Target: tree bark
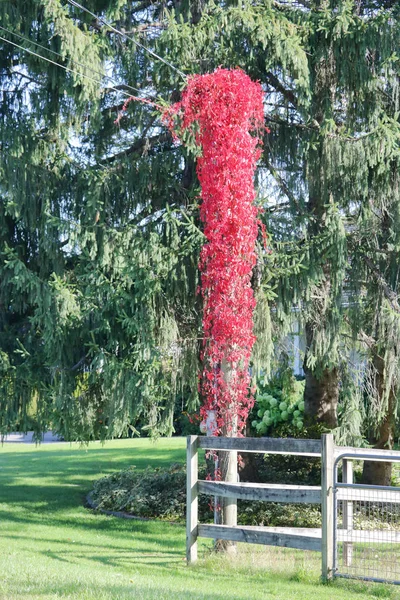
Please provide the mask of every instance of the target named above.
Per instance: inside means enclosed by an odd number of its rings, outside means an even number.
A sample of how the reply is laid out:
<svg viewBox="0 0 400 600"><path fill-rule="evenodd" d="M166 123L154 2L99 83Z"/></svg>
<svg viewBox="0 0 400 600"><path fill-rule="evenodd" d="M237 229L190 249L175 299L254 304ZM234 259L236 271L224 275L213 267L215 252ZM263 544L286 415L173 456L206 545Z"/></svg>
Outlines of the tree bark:
<svg viewBox="0 0 400 600"><path fill-rule="evenodd" d="M222 481L237 482L238 472L238 468L237 451L220 451L218 454L218 465L220 473L220 477ZM237 526L237 500L230 498L219 498L218 524L233 526ZM237 418L234 406L232 407L231 414L231 418L227 415L226 421L221 433L223 437L237 437ZM215 547L217 551L235 554L237 549L236 542L225 540L216 540ZM231 379L231 366L225 361L223 361L221 367L224 374L224 378L228 385Z"/></svg>
<svg viewBox="0 0 400 600"><path fill-rule="evenodd" d="M324 369L319 376L313 370L308 368L305 359L303 368L305 373L304 412L307 417L325 425L330 429L337 427L337 407L339 395L339 373L337 368L328 369Z"/></svg>
<svg viewBox="0 0 400 600"><path fill-rule="evenodd" d="M219 467L222 481L237 482L237 451L221 451L218 453ZM237 500L230 498L223 498L219 498L218 524L233 526L237 526ZM235 542L220 539L216 540L215 547L216 551L224 552L235 555L237 547ZM236 437L231 435L227 435L227 437Z"/></svg>
<svg viewBox="0 0 400 600"><path fill-rule="evenodd" d="M259 457L262 456L255 453L243 452L238 455L238 479L243 482L260 483L259 469L258 465L259 463ZM244 433L246 437L251 437L249 419L246 424L246 428Z"/></svg>
<svg viewBox="0 0 400 600"><path fill-rule="evenodd" d="M337 367L328 368L326 367L319 371L311 368L307 364L308 356L307 351L312 345L314 333L314 323L308 322L305 327L307 352L304 359L303 368L305 374L304 409L305 414L308 418L316 421L324 425L329 429L334 429L337 425L337 408L339 396L339 371ZM324 319L323 314L320 319Z"/></svg>
<svg viewBox="0 0 400 600"><path fill-rule="evenodd" d="M382 407L385 403L384 396L388 394L387 406L386 411L379 423L377 428L373 434L369 436L369 441L374 448L379 449L389 450L393 448L395 425L395 418L396 396L395 391L392 385L386 391L385 363L384 359L376 353L373 360L374 378L374 385L379 403ZM388 462L374 461L365 461L363 466L362 483L370 485L378 485L389 486L391 483L392 469L392 463Z"/></svg>

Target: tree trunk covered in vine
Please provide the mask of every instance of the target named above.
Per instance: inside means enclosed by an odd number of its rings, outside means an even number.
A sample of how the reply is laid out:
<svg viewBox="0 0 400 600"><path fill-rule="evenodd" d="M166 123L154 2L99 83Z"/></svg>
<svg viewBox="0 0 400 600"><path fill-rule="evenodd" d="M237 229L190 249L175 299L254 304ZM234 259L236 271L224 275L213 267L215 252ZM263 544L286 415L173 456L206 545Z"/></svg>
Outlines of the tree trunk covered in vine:
<svg viewBox="0 0 400 600"><path fill-rule="evenodd" d="M218 462L219 476L222 481L237 482L238 465L237 458L237 451L220 451L218 454ZM237 526L237 500L233 498L224 498L222 497L218 499L218 524L232 526ZM235 414L235 409L233 406L232 411L232 417L230 422L226 422L222 428L221 433L222 437L237 437L237 418ZM216 540L215 546L216 550L232 554L236 553L236 543L228 540ZM232 376L232 371L229 364L223 360L222 367L225 381L229 386Z"/></svg>

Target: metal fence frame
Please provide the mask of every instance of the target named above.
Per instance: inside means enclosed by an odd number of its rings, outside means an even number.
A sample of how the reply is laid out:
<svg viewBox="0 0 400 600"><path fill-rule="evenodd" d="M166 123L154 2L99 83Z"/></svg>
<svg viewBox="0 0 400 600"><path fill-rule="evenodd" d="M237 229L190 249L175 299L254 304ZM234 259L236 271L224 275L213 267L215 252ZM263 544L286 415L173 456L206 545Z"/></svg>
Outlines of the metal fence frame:
<svg viewBox="0 0 400 600"><path fill-rule="evenodd" d="M365 540L357 540L357 535L349 535L349 532L357 531L361 534L363 530L353 530L353 501L390 503L389 499L384 496L385 492L391 494L400 494L400 487L357 484L353 483L353 474L352 461L356 460L381 461L400 464L400 452L384 451L377 453L372 449L343 449L336 447L334 467L334 485L333 489L334 505L334 530L333 534L334 554L333 573L334 577L353 579L359 579L383 583L388 582L393 584L400 585L400 567L399 571L399 579L392 579L346 573L340 572L338 564L338 542L344 543L343 550L344 562L351 566L353 551L353 543L370 543L369 535L377 532L366 530ZM375 536L375 544L393 543L393 539L383 531L378 530L379 534ZM343 502L343 529L338 528L338 501ZM343 461L343 482L338 482L338 469L340 461ZM347 532L339 535L341 531Z"/></svg>

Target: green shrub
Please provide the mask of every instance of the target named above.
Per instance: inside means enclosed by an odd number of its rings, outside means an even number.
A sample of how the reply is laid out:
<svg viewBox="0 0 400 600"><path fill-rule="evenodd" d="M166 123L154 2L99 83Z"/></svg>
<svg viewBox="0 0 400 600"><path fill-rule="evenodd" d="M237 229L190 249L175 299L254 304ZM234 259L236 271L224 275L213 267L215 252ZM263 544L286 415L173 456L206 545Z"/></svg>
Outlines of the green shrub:
<svg viewBox="0 0 400 600"><path fill-rule="evenodd" d="M144 473L136 471L134 467L116 473L105 477L95 482L91 496L98 509L121 511L141 517L156 517L162 519L174 520L182 518L185 510L186 496L186 474L183 465L171 465L168 470L154 469L148 468Z"/></svg>
<svg viewBox="0 0 400 600"><path fill-rule="evenodd" d="M293 485L321 485L321 462L320 458L284 455L261 454L256 456L258 477L261 482L292 484Z"/></svg>
<svg viewBox="0 0 400 600"><path fill-rule="evenodd" d="M242 501L238 500L238 523L243 525L281 527L309 527L314 528L321 527L321 511L319 505L273 503L249 501Z"/></svg>
<svg viewBox="0 0 400 600"><path fill-rule="evenodd" d="M293 437L297 437L304 431L304 403L303 399L305 382L299 380L286 370L282 374L278 374L270 381L266 382L262 376L257 382L257 387L255 405L252 414L251 426L256 434L266 436Z"/></svg>
<svg viewBox="0 0 400 600"><path fill-rule="evenodd" d="M95 483L91 496L97 508L114 511L120 511L140 517L154 518L172 521L183 522L185 518L186 506L186 470L184 465L174 464L168 469L148 469L144 472L139 472L132 468L104 477ZM250 525L316 527L320 525L320 512L318 507L303 505L286 505L271 503L243 501L238 500L238 523ZM213 499L204 495L199 495L199 517L202 522L213 522ZM205 466L199 470L199 479L205 479L206 475Z"/></svg>

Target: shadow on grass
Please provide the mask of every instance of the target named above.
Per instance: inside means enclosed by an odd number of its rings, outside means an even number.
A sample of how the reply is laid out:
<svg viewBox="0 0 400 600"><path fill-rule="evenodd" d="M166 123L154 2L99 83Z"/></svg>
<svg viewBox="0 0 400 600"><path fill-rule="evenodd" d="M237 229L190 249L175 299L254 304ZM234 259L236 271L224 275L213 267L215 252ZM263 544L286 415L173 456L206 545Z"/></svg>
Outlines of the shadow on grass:
<svg viewBox="0 0 400 600"><path fill-rule="evenodd" d="M81 558L109 565L120 564L122 557L130 556L136 563L146 551L160 550L166 564L183 556L185 535L183 526L172 526L166 523L147 521L128 521L96 514L83 506L86 495L91 489L93 481L106 474L134 465L139 471L151 466L166 466L184 459L184 448L180 448L143 444L143 448L133 447L108 448L100 447L85 449L64 447L60 449L29 449L0 453L0 527L2 539L16 542L26 540L27 548L35 535L35 551L61 562L76 562ZM102 537L101 543L106 546L103 556L99 544L89 543L98 535ZM47 544L51 553L42 549ZM67 541L80 538L75 544ZM30 527L40 527L33 531ZM114 556L108 557L107 552Z"/></svg>
<svg viewBox="0 0 400 600"><path fill-rule="evenodd" d="M157 446L148 447L138 448L93 448L89 450L80 449L42 450L33 449L22 453L0 452L0 504L6 503L23 507L34 512L56 513L63 510L83 505L86 494L90 491L93 482L103 476L132 466L140 472L149 467L168 467L171 463L184 462L184 448L161 448L157 451Z"/></svg>
<svg viewBox="0 0 400 600"><path fill-rule="evenodd" d="M79 512L75 517L58 517L52 513L50 503L47 511L42 508L37 514L31 510L21 511L17 514L15 512L0 509L1 537L7 536L4 524L9 523L17 523L23 525L35 525L48 527L63 528L67 537L75 535L80 531L85 532L108 534L118 533L118 536L132 540L132 536L136 536L140 539L147 538L149 542L156 543L161 546L169 547L172 541L179 540L183 545L185 534L184 526L153 521L124 520L110 516L97 515L89 510L87 514L83 513L80 518Z"/></svg>

